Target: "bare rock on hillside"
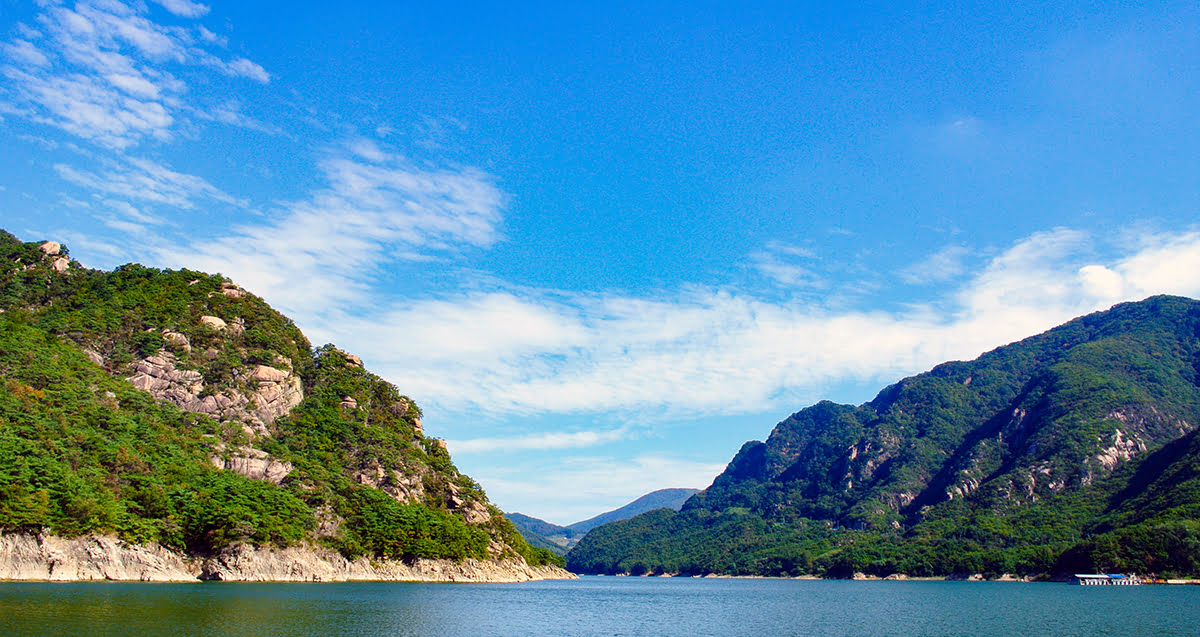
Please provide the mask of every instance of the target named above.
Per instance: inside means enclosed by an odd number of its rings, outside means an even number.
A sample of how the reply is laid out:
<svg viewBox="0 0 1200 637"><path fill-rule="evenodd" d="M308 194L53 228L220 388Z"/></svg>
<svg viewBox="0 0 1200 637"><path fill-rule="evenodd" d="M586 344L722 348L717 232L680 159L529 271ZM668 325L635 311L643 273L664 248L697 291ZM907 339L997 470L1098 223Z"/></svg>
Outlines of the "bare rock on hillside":
<svg viewBox="0 0 1200 637"><path fill-rule="evenodd" d="M187 411L204 414L222 421L242 421L255 435L268 435L267 427L277 418L288 413L304 399L301 379L294 372L258 365L249 370L239 369L234 371L234 388L201 396L205 388L202 375L199 371L176 369L177 359L168 351L134 362L135 373L127 379L136 387L151 394L157 399L170 401Z"/></svg>
<svg viewBox="0 0 1200 637"><path fill-rule="evenodd" d="M203 315L199 317L200 323L211 328L221 331L225 331L228 327L227 322L218 317L209 315Z"/></svg>
<svg viewBox="0 0 1200 637"><path fill-rule="evenodd" d="M53 241L46 241L39 246L39 250L48 256L55 256L61 254L61 244Z"/></svg>
<svg viewBox="0 0 1200 637"><path fill-rule="evenodd" d="M241 447L226 456L222 447L217 448L218 455L211 456L210 461L219 469L230 470L252 479L261 480L278 485L292 472L293 464L277 460L265 451L251 447Z"/></svg>

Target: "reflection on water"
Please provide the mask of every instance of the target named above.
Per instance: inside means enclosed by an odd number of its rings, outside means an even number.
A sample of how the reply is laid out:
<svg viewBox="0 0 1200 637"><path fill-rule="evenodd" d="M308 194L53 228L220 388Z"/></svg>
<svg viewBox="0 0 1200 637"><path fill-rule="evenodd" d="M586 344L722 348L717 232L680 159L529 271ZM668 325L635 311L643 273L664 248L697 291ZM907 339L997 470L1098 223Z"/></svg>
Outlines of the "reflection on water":
<svg viewBox="0 0 1200 637"><path fill-rule="evenodd" d="M1200 587L1074 587L1062 584L935 582L871 582L587 577L577 581L485 585L394 583L287 584L212 583L182 584L109 583L0 583L0 633L16 635L80 634L95 635L432 635L897 635L1032 634L1075 635L1151 633L1170 635L1195 635L1200 621Z"/></svg>

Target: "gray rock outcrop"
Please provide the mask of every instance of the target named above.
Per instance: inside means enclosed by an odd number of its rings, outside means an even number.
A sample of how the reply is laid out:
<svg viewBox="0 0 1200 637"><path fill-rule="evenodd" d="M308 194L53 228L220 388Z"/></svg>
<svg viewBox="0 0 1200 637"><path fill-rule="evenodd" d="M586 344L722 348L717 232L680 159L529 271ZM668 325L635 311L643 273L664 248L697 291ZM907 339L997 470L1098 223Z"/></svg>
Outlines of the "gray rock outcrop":
<svg viewBox="0 0 1200 637"><path fill-rule="evenodd" d="M206 326L219 331L224 331L228 328L228 324L222 319L218 317L209 315L203 315L199 317L200 323Z"/></svg>
<svg viewBox="0 0 1200 637"><path fill-rule="evenodd" d="M66 539L50 535L9 534L0 536L0 580L39 580L62 581L95 580L160 581L196 581L195 576L181 556L157 545L132 545L112 537L98 536L74 539Z"/></svg>
<svg viewBox="0 0 1200 637"><path fill-rule="evenodd" d="M214 557L203 561L198 572L200 579L228 581L425 581L448 582L519 582L547 579L574 579L574 575L556 567L533 568L520 559L488 560L465 559L461 561L426 559L419 559L412 562L361 558L351 561L332 551L307 547L293 547L275 550L258 549L244 545L231 548Z"/></svg>
<svg viewBox="0 0 1200 637"><path fill-rule="evenodd" d="M301 379L294 372L261 365L252 368L235 370L234 381L245 381L243 390L229 389L201 397L205 386L199 371L178 369L176 356L166 351L134 362L135 373L127 378L133 385L158 399L171 401L186 411L201 413L222 421L239 421L245 423L251 432L257 435L267 435L267 427L277 418L287 413L304 399Z"/></svg>
<svg viewBox="0 0 1200 637"><path fill-rule="evenodd" d="M519 582L548 579L575 579L575 575L554 566L531 567L519 558L488 560L467 559L460 561L436 559L418 559L411 562L361 558L352 561L328 549L305 546L271 549L240 545L227 548L214 556L189 558L156 545L132 545L116 538L101 536L67 539L49 535L10 534L0 536L0 580L40 580L63 581L94 580L157 581L304 581L309 582L368 581L491 582Z"/></svg>
<svg viewBox="0 0 1200 637"><path fill-rule="evenodd" d="M226 454L224 449L219 447L216 454L209 459L213 465L219 469L230 470L252 479L262 480L279 485L288 474L292 471L293 467L292 463L279 461L262 450L250 447L241 447L232 453Z"/></svg>

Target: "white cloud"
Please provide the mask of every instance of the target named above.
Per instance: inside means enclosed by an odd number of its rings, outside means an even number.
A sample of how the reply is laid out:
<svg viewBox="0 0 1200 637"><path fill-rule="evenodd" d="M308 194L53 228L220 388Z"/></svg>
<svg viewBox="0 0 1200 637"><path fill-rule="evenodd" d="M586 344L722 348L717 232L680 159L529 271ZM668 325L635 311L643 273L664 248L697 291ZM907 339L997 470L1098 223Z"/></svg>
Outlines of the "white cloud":
<svg viewBox="0 0 1200 637"><path fill-rule="evenodd" d="M245 77L263 83L269 82L270 76L262 66L247 59L243 58L238 58L230 62L226 67L231 75Z"/></svg>
<svg viewBox="0 0 1200 637"><path fill-rule="evenodd" d="M209 6L187 0L155 0L153 1L162 6L170 12L177 16L191 18L197 18L207 14L210 10Z"/></svg>
<svg viewBox="0 0 1200 637"><path fill-rule="evenodd" d="M800 263L817 259L816 254L809 249L777 242L771 242L764 249L750 255L751 265L763 276L787 287L810 286L819 287L821 282L819 276L807 266Z"/></svg>
<svg viewBox="0 0 1200 637"><path fill-rule="evenodd" d="M1197 297L1200 289L1200 250L1196 249L1200 241L1200 233L1188 232L1177 235L1150 235L1139 240L1138 250L1117 263L1115 269L1120 274L1126 290L1132 288L1134 295L1151 291Z"/></svg>
<svg viewBox="0 0 1200 637"><path fill-rule="evenodd" d="M625 427L611 430L571 432L549 432L511 437L487 437L464 440L447 440L448 447L453 454L491 453L502 451L535 450L555 450L590 447L627 438L629 434Z"/></svg>
<svg viewBox="0 0 1200 637"><path fill-rule="evenodd" d="M899 273L900 279L909 284L922 284L943 283L963 274L966 270L965 260L971 252L965 247L951 245L943 248L926 259L907 268Z"/></svg>
<svg viewBox="0 0 1200 637"><path fill-rule="evenodd" d="M337 325L321 325L328 335L348 349L370 352L372 367L428 406L454 413L517 414L630 412L666 415L755 413L778 406L792 406L838 381L888 382L947 360L972 358L987 350L1045 330L1078 315L1163 292L1200 297L1200 234L1145 237L1135 250L1108 263L1095 263L1089 255L1093 239L1081 232L1062 229L1032 235L999 254L944 302L899 312L830 310L804 303L768 301L734 290L695 289L657 299L499 289L444 298L403 301L386 310L339 318Z"/></svg>
<svg viewBox="0 0 1200 637"><path fill-rule="evenodd" d="M161 103L136 99L116 89L107 81L79 74L66 75L61 77L29 74L9 68L5 75L22 86L26 98L35 102L42 108L41 112L29 114L34 121L51 124L80 137L114 148L123 148L144 137L167 139L174 119Z"/></svg>
<svg viewBox="0 0 1200 637"><path fill-rule="evenodd" d="M241 201L225 193L200 177L177 172L149 160L129 158L123 161L103 161L104 169L98 172L83 170L64 164L57 164L53 167L64 179L95 192L184 209L194 209L198 199L207 199L235 205L245 205Z"/></svg>
<svg viewBox="0 0 1200 637"><path fill-rule="evenodd" d="M42 31L21 27L21 37L3 45L7 57L18 63L0 68L0 73L9 80L8 94L15 113L110 148L123 149L148 139L169 140L175 127L190 113L205 111L204 97L170 71L192 67L211 67L226 75L267 83L270 75L259 65L242 57L226 61L204 47L221 43L199 31L199 38L190 29L163 25L147 19L145 6L109 0L77 3L74 7L47 5L37 19ZM177 15L194 17L208 11L206 6L182 0L172 0L161 3Z"/></svg>
<svg viewBox="0 0 1200 637"><path fill-rule="evenodd" d="M29 41L21 40L17 40L3 46L6 55L22 65L26 65L38 67L44 67L49 65L49 59Z"/></svg>
<svg viewBox="0 0 1200 637"><path fill-rule="evenodd" d="M203 41L212 44L216 44L220 46L226 46L228 42L227 39L213 32L201 25L197 27L197 31Z"/></svg>
<svg viewBox="0 0 1200 637"><path fill-rule="evenodd" d="M416 167L398 155L384 154L378 162L366 163L342 156L332 156L319 164L329 185L303 200L292 203L265 223L237 225L227 234L192 244L191 249L161 254L166 263L229 275L300 320L336 311L339 306L364 303L373 281L390 262L410 260L426 260L470 247L487 247L498 240L505 197L488 175L472 168L434 169Z"/></svg>

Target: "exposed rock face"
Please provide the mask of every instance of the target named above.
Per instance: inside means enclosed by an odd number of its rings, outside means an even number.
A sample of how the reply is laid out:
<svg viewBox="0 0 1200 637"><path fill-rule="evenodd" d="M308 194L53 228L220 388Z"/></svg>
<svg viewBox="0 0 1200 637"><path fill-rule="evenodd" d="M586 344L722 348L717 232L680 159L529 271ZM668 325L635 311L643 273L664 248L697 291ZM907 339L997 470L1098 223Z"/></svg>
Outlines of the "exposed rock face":
<svg viewBox="0 0 1200 637"><path fill-rule="evenodd" d="M348 396L344 396L342 400L339 404L339 408L350 410L356 409L358 405L356 400L352 397Z"/></svg>
<svg viewBox="0 0 1200 637"><path fill-rule="evenodd" d="M350 354L346 354L345 357L348 364L350 366L362 368L363 367L363 363L360 357Z"/></svg>
<svg viewBox="0 0 1200 637"><path fill-rule="evenodd" d="M61 246L58 242L50 241L46 241L39 246L40 251L49 256L55 256L61 254Z"/></svg>
<svg viewBox="0 0 1200 637"><path fill-rule="evenodd" d="M486 507L482 504L476 501L468 501L461 497L461 488L451 482L448 486L449 493L447 499L447 507L459 514L468 524L477 524L486 522L492 518Z"/></svg>
<svg viewBox="0 0 1200 637"><path fill-rule="evenodd" d="M225 331L228 327L227 323L222 319L218 317L209 315L204 315L199 318L200 323L219 331Z"/></svg>
<svg viewBox="0 0 1200 637"><path fill-rule="evenodd" d="M226 283L222 285L221 294L231 298L241 298L249 295L246 291L231 283Z"/></svg>
<svg viewBox="0 0 1200 637"><path fill-rule="evenodd" d="M269 424L289 411L303 400L302 380L294 372L281 370L260 364L248 371L242 370L235 371L235 380L241 379L254 381L243 391L229 389L221 393L199 397L205 387L200 372L192 370L180 370L176 368L176 358L168 352L160 353L134 363L135 374L127 379L136 387L149 393L158 399L171 401L185 410L206 415L223 421L232 420L245 422L255 434L265 435Z"/></svg>
<svg viewBox="0 0 1200 637"><path fill-rule="evenodd" d="M227 456L217 455L209 458L216 468L233 471L252 479L263 480L278 485L292 471L293 467L291 463L279 461L272 457L265 451L250 447L242 447ZM218 453L222 453L224 449L218 449Z"/></svg>
<svg viewBox="0 0 1200 637"><path fill-rule="evenodd" d="M1095 457L1096 462L1110 471L1116 467L1120 462L1129 460L1147 449L1147 445L1138 437L1126 438L1121 428L1116 428L1110 446L1102 450Z"/></svg>
<svg viewBox="0 0 1200 637"><path fill-rule="evenodd" d="M134 386L153 395L158 399L171 401L191 411L203 411L200 409L189 409L186 405L197 401L197 396L203 389L203 378L200 372L193 370L178 370L175 366L175 357L167 352L159 355L151 356L134 363L135 374L127 378Z"/></svg>
<svg viewBox="0 0 1200 637"><path fill-rule="evenodd" d="M520 582L545 579L575 579L574 575L556 567L533 568L520 560L487 561L468 559L458 562L447 560L419 559L410 564L401 561L360 559L349 561L339 554L327 550L299 547L276 550L265 550L239 545L215 557L204 560L199 569L199 578L207 580L238 581L349 581L361 580L469 582Z"/></svg>
<svg viewBox="0 0 1200 637"><path fill-rule="evenodd" d="M61 273L66 271L69 267L70 263L68 259L64 257L61 257L56 259L52 262L51 267L55 272Z"/></svg>
<svg viewBox="0 0 1200 637"><path fill-rule="evenodd" d="M548 579L575 579L575 575L554 566L531 567L519 559L462 561L423 559L408 563L402 561L359 559L351 561L336 553L323 548L298 547L270 550L238 545L211 557L189 558L155 545L132 545L111 537L91 537L68 539L45 535L12 534L0 536L0 580L46 580L65 581L84 580L183 581L212 580L235 581L369 581L514 582Z"/></svg>
<svg viewBox="0 0 1200 637"><path fill-rule="evenodd" d="M68 581L86 580L181 581L193 581L197 579L181 556L157 545L130 545L116 538L100 536L66 540L55 536L16 534L0 536L0 579Z"/></svg>

